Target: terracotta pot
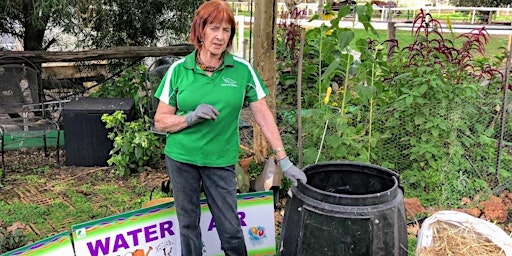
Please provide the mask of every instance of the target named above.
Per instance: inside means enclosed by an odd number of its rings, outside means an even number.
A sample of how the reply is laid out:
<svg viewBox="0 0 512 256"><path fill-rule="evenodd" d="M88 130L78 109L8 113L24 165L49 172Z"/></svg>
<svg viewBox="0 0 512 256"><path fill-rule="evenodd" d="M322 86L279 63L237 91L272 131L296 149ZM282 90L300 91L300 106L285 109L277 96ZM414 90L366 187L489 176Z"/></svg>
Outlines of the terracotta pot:
<svg viewBox="0 0 512 256"><path fill-rule="evenodd" d="M255 156L251 156L239 160L239 164L243 170L247 175L249 175L248 170L251 163L254 157Z"/></svg>

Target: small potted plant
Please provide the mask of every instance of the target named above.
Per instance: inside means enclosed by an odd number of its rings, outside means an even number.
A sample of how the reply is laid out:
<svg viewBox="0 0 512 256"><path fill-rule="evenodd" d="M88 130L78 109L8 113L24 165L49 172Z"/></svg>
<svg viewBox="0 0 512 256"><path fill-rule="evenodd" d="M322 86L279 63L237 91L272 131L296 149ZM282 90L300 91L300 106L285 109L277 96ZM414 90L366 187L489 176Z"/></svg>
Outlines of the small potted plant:
<svg viewBox="0 0 512 256"><path fill-rule="evenodd" d="M254 157L254 153L251 149L246 146L242 145L240 145L239 150L239 160L238 162L244 171L244 172L248 174L248 170L251 163Z"/></svg>

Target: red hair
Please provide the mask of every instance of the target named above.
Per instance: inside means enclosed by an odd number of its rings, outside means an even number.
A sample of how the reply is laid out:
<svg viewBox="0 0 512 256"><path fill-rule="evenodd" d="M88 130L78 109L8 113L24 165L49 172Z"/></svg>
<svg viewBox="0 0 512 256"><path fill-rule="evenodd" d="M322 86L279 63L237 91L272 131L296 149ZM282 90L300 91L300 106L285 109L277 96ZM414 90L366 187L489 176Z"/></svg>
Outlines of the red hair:
<svg viewBox="0 0 512 256"><path fill-rule="evenodd" d="M228 3L222 0L211 0L202 4L197 10L194 17L191 27L191 31L189 37L189 42L194 45L196 49L200 49L204 30L206 25L213 24L221 24L226 21L231 27L231 33L230 38L227 45L227 49L230 49L232 45L235 32L235 21L233 13Z"/></svg>

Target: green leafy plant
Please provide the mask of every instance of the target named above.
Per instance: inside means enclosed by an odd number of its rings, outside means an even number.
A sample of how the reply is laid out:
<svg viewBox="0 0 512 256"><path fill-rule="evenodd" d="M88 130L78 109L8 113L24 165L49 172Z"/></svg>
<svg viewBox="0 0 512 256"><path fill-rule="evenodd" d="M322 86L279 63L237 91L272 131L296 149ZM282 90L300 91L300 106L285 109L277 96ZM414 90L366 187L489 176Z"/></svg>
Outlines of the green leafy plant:
<svg viewBox="0 0 512 256"><path fill-rule="evenodd" d="M2 221L0 221L0 226L5 227L5 225L10 226L17 222L26 222L27 220L31 220L31 224L36 225L39 231L43 232L51 229L49 224L45 217L48 216L48 211L41 206L27 203L23 202L16 202L8 204L4 201L0 201L0 214L2 217ZM31 241L42 239L39 237L35 237L35 234L25 229L23 229L24 234L30 242ZM11 250L18 248L20 245L15 248L8 248Z"/></svg>
<svg viewBox="0 0 512 256"><path fill-rule="evenodd" d="M277 60L276 64L278 68L277 76L280 84L277 95L279 103L280 102L287 105L294 105L296 97L295 91L295 86L297 82L297 69L299 58L299 41L302 28L299 24L300 19L304 18L306 14L306 10L301 10L296 6L289 9L283 10L280 14L281 19L277 25L276 48L276 52Z"/></svg>
<svg viewBox="0 0 512 256"><path fill-rule="evenodd" d="M479 58L484 52L488 34L483 28L448 39L443 35L441 24L425 12L420 12L414 19L412 32L413 42L401 48L396 40L379 41L370 39L360 39L351 44L355 37L351 29L338 27L338 21L350 11L342 8L331 22L331 26L322 26L309 30L306 34L303 96L303 124L304 160L306 164L320 161L341 160L368 162L386 167L398 172L409 196L418 196L424 204L457 205L462 196L485 195L503 179L510 179L510 172L504 167L512 164L510 155L506 153L498 154L498 122L501 112L502 87L503 75L494 66L499 60ZM371 6L357 6L355 10L364 23L371 14ZM372 31L371 25L367 24L367 30ZM501 167L496 163L499 156ZM356 45L352 50L349 45Z"/></svg>
<svg viewBox="0 0 512 256"><path fill-rule="evenodd" d="M28 239L25 234L24 229L24 225L21 223L16 223L11 226L9 226L2 222L0 222L0 253L5 253L23 246L28 243Z"/></svg>
<svg viewBox="0 0 512 256"><path fill-rule="evenodd" d="M252 160L249 166L248 171L250 175L250 179L251 178L255 179L256 178L262 173L264 165L263 164L259 164L254 160Z"/></svg>
<svg viewBox="0 0 512 256"><path fill-rule="evenodd" d="M254 155L254 152L249 148L245 146L241 145L239 147L239 151L238 158L239 160L242 159L250 157Z"/></svg>
<svg viewBox="0 0 512 256"><path fill-rule="evenodd" d="M486 191L489 194L494 179L499 179L488 170L495 169L497 130L493 126L495 112L493 108L500 104L501 94L499 87L503 78L502 74L488 63L482 65L475 61L476 54L484 54L487 34L484 28L474 30L456 37L453 41L444 37L440 23L422 10L413 21L413 43L392 55L389 64L390 70L388 84L387 105L384 111L389 114L381 119L387 131L382 136L387 145L394 145L398 149L395 153L398 157L393 160L387 159L393 168L401 172L405 186L411 191L411 195L421 197L428 203L439 203L449 205L457 204L462 196L469 196ZM510 156L504 155L503 161L510 162ZM385 155L386 148L382 148L379 155ZM481 86L484 81L488 82L488 86ZM385 159L374 158L379 163Z"/></svg>
<svg viewBox="0 0 512 256"><path fill-rule="evenodd" d="M118 77L111 81L106 82L95 91L91 93L91 97L116 98L131 98L135 99L135 105L138 106L146 102L139 102L145 98L141 96L141 92L147 92L146 88L147 68L145 65L141 64L133 68L130 68L122 72Z"/></svg>
<svg viewBox="0 0 512 256"><path fill-rule="evenodd" d="M349 28L342 28L338 26L340 20L350 13L350 6L343 6L332 21L330 27L324 25L308 31L306 35L307 45L304 52L311 61L304 65L304 70L307 86L315 86L315 91L304 92L304 106L315 109L304 113L304 130L308 132L305 135L304 159L306 163L335 159L369 161L371 145L380 134L372 132L371 115L375 110L376 98L382 90L382 77L385 72L385 63L382 45L372 44L363 39L359 39L356 43L359 53L349 47L355 36L353 30ZM355 11L367 30L374 31L369 22L372 10L370 5L355 6ZM363 115L369 111L371 119L365 119L367 115ZM330 96L332 90L334 95Z"/></svg>
<svg viewBox="0 0 512 256"><path fill-rule="evenodd" d="M151 120L146 116L131 122L126 122L126 116L123 111L117 111L112 114L106 114L102 115L101 120L106 123L106 128L111 130L108 135L109 139L113 140L113 148L110 153L111 157L107 162L109 165L113 165L117 172L122 175L128 175L132 172L137 171L143 171L146 166L155 164L160 158L162 152L161 147L162 143L159 137L150 131L150 124Z"/></svg>

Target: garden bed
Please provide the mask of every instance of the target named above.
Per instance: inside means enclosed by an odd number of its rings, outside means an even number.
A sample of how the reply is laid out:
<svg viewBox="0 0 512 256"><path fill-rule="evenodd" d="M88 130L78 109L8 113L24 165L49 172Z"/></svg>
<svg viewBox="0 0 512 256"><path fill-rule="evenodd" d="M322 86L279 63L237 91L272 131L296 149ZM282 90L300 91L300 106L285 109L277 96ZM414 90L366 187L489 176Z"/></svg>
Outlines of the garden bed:
<svg viewBox="0 0 512 256"><path fill-rule="evenodd" d="M163 196L160 189L163 181L168 178L163 163L155 168L147 168L145 172L139 173L126 177L119 176L111 167L94 167L58 166L55 161L55 150L49 150L49 157L44 156L43 150L34 149L9 150L6 154L6 178L0 181L0 213L3 217L2 221L9 223L17 221L23 222L28 228L28 238L33 241L45 238L53 234L69 229L70 225L116 214L139 208L152 197L159 197ZM65 151L61 150L61 163L65 163Z"/></svg>
<svg viewBox="0 0 512 256"><path fill-rule="evenodd" d="M140 208L152 198L169 196L161 190L162 182L168 180L163 160L157 167L148 168L143 172L133 174L127 177L120 176L110 167L90 167L58 166L55 162L55 150L50 150L50 155L46 157L41 149L21 149L7 152L6 160L9 167L5 179L1 181L0 208L0 215L5 216L2 221L9 224L19 221L24 224L29 242L33 242L67 230L72 225ZM508 233L512 232L511 217L508 213L512 208L512 193L505 191L500 195L479 203L477 196L473 199L463 198L459 209L451 209L464 212L474 216L492 221L497 224ZM438 211L435 207L424 208L416 198L407 198L406 202L408 225L410 255L413 255L417 232L421 226L421 216L429 216ZM281 198L275 213L276 231L278 236L284 213L285 198ZM61 163L65 163L65 151L61 150Z"/></svg>

